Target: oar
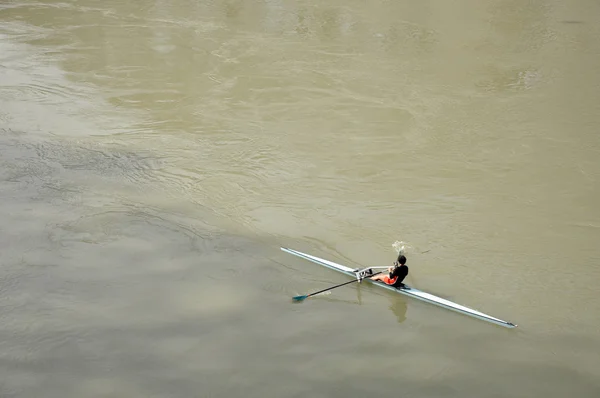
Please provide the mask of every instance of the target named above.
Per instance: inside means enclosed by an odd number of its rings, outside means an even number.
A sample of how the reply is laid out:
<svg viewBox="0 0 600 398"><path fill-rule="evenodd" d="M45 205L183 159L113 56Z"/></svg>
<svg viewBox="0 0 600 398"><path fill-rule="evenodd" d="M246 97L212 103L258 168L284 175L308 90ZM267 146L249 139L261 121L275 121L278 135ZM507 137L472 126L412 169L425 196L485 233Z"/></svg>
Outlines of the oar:
<svg viewBox="0 0 600 398"><path fill-rule="evenodd" d="M302 301L309 297L317 295L317 294L325 292L348 284L353 283L358 281L358 279L354 279L354 280L337 285L306 295L297 296L293 297L294 302L295 301ZM374 274L368 276L370 277L379 274L383 273L383 271L381 271Z"/></svg>

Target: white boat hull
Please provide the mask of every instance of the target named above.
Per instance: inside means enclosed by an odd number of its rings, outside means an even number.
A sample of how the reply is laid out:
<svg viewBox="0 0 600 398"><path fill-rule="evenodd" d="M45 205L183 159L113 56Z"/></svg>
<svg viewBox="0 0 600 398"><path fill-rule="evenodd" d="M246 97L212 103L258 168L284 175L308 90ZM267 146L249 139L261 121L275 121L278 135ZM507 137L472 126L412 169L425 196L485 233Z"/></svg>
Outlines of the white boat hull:
<svg viewBox="0 0 600 398"><path fill-rule="evenodd" d="M476 310L466 307L436 296L419 290L406 285L401 288L397 288L378 281L374 281L370 279L364 279L376 285L395 292L426 302L463 314L509 328L515 328L517 325L491 316ZM348 276L355 277L354 269L340 264L291 249L282 247L281 250L304 259L308 260L320 265L330 268L348 275Z"/></svg>

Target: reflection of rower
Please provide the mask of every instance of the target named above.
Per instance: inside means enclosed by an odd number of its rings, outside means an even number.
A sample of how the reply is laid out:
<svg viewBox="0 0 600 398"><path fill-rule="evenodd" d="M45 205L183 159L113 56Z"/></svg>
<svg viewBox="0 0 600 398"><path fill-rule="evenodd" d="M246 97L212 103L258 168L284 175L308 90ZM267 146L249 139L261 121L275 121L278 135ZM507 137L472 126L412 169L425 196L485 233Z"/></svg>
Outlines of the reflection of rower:
<svg viewBox="0 0 600 398"><path fill-rule="evenodd" d="M375 281L380 281L397 288L400 287L404 287L403 281L408 274L409 270L406 264L406 258L404 255L400 254L398 258L393 267L388 268L389 274L381 274L372 276L371 279Z"/></svg>
<svg viewBox="0 0 600 398"><path fill-rule="evenodd" d="M398 323L403 323L406 319L407 305L405 301L400 299L400 300L396 299L392 300L389 309L396 315Z"/></svg>

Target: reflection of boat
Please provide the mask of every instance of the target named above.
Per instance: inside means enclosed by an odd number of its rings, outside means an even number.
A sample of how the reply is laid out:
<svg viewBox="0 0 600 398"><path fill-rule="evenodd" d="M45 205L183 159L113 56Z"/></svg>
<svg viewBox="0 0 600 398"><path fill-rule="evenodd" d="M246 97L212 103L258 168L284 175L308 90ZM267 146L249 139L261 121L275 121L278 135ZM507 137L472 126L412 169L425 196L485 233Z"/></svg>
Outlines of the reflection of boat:
<svg viewBox="0 0 600 398"><path fill-rule="evenodd" d="M455 303L450 301L405 285L400 288L396 288L377 281L373 281L367 278L366 280L376 285L419 300L426 302L457 312L499 325L508 328L515 328L517 325L491 316L478 311ZM359 271L337 263L291 249L282 247L281 250L313 262L320 265L333 269L352 277L356 277L356 273Z"/></svg>

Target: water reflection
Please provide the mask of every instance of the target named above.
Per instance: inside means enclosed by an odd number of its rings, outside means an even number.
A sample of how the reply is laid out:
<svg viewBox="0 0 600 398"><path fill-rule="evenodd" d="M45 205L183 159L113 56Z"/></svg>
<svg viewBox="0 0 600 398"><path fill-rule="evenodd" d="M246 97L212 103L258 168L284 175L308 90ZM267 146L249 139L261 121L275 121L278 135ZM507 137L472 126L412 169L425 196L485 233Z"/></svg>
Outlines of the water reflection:
<svg viewBox="0 0 600 398"><path fill-rule="evenodd" d="M390 294L389 299L390 300L388 308L394 315L398 323L402 323L406 320L407 308L407 304L405 300L401 297L395 294ZM341 302L361 306L363 305L363 296L361 286L355 289L356 293L356 300L350 300L346 299L334 298L329 294L326 296L326 300L330 302Z"/></svg>
<svg viewBox="0 0 600 398"><path fill-rule="evenodd" d="M389 294L389 298L390 302L388 307L396 318L398 323L403 323L406 319L407 307L407 303L403 298L396 294ZM361 289L357 289L357 301L359 305L362 305L362 296ZM383 293L387 295L389 292Z"/></svg>
<svg viewBox="0 0 600 398"><path fill-rule="evenodd" d="M402 299L394 297L390 298L390 304L388 308L392 311L392 313L396 316L398 323L402 323L406 320L407 306L406 302Z"/></svg>

